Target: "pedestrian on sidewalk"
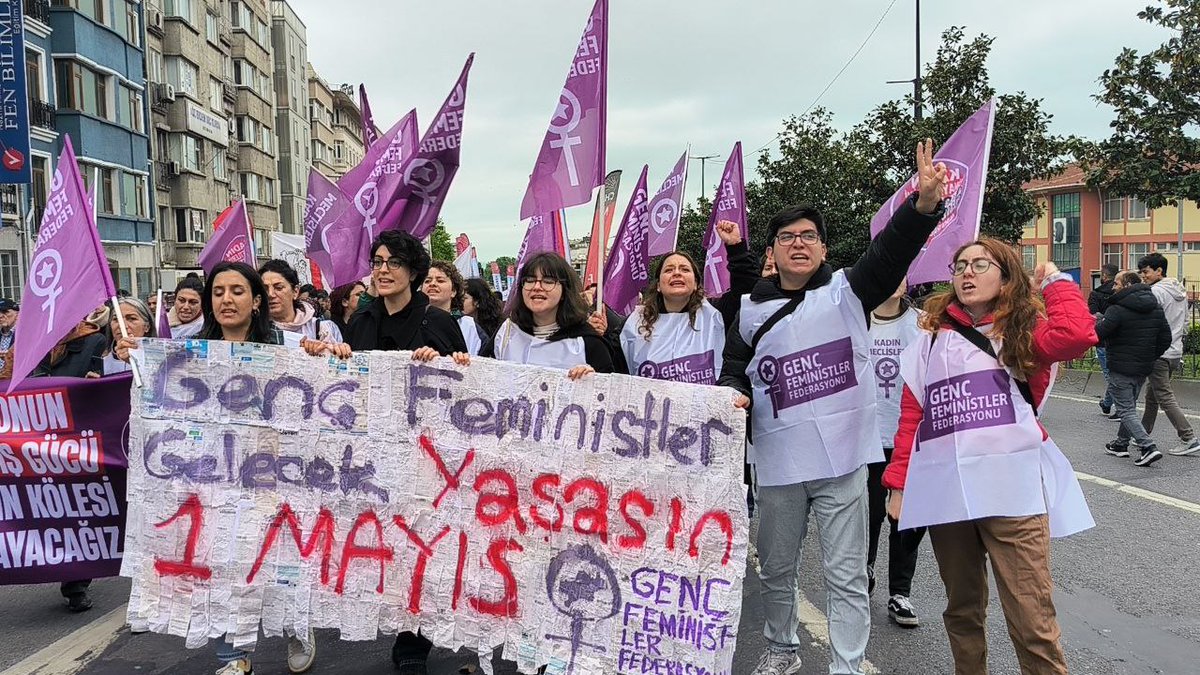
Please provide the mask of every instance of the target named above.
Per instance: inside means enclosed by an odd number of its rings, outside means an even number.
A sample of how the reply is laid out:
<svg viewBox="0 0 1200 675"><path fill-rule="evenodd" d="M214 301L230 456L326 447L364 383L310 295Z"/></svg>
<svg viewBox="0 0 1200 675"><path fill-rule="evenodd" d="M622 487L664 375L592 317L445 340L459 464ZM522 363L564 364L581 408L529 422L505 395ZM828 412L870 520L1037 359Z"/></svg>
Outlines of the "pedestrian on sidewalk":
<svg viewBox="0 0 1200 675"><path fill-rule="evenodd" d="M919 626L919 618L910 598L920 544L927 529L898 530L897 520L887 518L885 489L882 483L883 472L893 453L895 435L899 422L901 393L904 382L899 370L899 358L904 349L920 335L919 318L922 314L905 295L907 284L903 281L894 294L871 313L871 357L877 386L875 394L877 418L885 460L868 464L869 529L867 565L869 594L873 592L876 583L875 570L880 532L885 519L889 521L888 610L889 618L902 627L914 628Z"/></svg>
<svg viewBox="0 0 1200 675"><path fill-rule="evenodd" d="M1094 323L1076 283L1050 263L1038 266L1033 277L1045 300L1037 297L1012 245L988 237L958 249L951 265L953 288L928 299L921 325L927 331L903 353L900 366L905 380L895 451L882 481L889 490L888 515L900 519L900 528L927 525L948 599L943 617L958 675L987 674L986 611L989 592L985 562L990 558L1008 628L1022 672L1028 675L1067 674L1053 600L1049 560L1051 532L1062 515L1093 523L1069 463L1050 441L1035 417L1048 389L1055 362L1075 359L1096 343ZM1062 494L1074 497L1063 513Z"/></svg>
<svg viewBox="0 0 1200 675"><path fill-rule="evenodd" d="M1097 337L1108 350L1109 371L1106 395L1113 401L1121 422L1117 439L1106 444L1105 452L1116 457L1128 457L1130 437L1141 451L1135 464L1146 467L1162 457L1137 414L1137 402L1141 389L1161 355L1170 347L1172 340L1171 331L1162 309L1148 285L1143 283L1136 272L1120 272L1106 311L1096 324Z"/></svg>
<svg viewBox="0 0 1200 675"><path fill-rule="evenodd" d="M1118 266L1109 262L1101 266L1100 275L1101 284L1091 291L1088 297L1088 305L1090 313L1098 318L1103 315L1114 292L1115 278L1119 271ZM1106 349L1102 344L1096 347L1096 357L1107 385L1109 372ZM1106 388L1105 394L1099 404L1103 414L1112 418L1118 417L1112 410L1113 401Z"/></svg>
<svg viewBox="0 0 1200 675"><path fill-rule="evenodd" d="M810 511L816 516L827 596L832 675L860 675L871 624L866 569L868 507L866 494L867 464L883 460L875 409L874 376L869 356L868 313L891 295L944 213L943 198L947 175L946 166L934 162L932 140L917 145L918 191L903 202L854 267L836 271L826 262L827 231L821 212L807 203L787 208L771 217L766 230L778 274L758 281L729 328L719 384L737 389L734 405L751 411L760 521L757 541L767 644L753 675L791 675L800 671L797 601L798 569Z"/></svg>
<svg viewBox="0 0 1200 675"><path fill-rule="evenodd" d="M1168 263L1165 257L1159 253L1152 253L1141 258L1138 263L1139 271L1143 282L1150 285L1154 295L1163 309L1172 333L1171 347L1154 363L1154 367L1148 379L1142 423L1148 434L1153 432L1159 408L1163 409L1180 439L1180 444L1167 452L1173 455L1189 455L1200 452L1200 442L1177 402L1169 379L1182 368L1183 339L1188 330L1186 290L1178 280L1167 276Z"/></svg>

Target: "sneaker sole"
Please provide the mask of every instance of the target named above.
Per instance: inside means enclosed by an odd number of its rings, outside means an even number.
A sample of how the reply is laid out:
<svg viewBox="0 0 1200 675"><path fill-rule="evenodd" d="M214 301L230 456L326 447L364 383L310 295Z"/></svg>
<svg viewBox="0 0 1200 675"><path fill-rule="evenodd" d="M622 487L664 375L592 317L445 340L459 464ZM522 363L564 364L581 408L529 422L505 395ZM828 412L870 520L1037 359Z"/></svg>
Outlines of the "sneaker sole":
<svg viewBox="0 0 1200 675"><path fill-rule="evenodd" d="M1143 457L1138 458L1135 462L1135 465L1140 466L1149 466L1163 457L1160 451L1155 450Z"/></svg>
<svg viewBox="0 0 1200 675"><path fill-rule="evenodd" d="M902 617L890 611L889 614L890 619L898 625L904 628L914 628L919 627L919 617Z"/></svg>
<svg viewBox="0 0 1200 675"><path fill-rule="evenodd" d="M1120 457L1125 458L1129 457L1129 453L1127 449L1118 451L1107 448L1105 448L1105 453L1115 457Z"/></svg>
<svg viewBox="0 0 1200 675"><path fill-rule="evenodd" d="M1196 453L1200 452L1200 446L1189 448L1187 448L1179 451L1171 450L1167 452L1174 456L1189 456Z"/></svg>

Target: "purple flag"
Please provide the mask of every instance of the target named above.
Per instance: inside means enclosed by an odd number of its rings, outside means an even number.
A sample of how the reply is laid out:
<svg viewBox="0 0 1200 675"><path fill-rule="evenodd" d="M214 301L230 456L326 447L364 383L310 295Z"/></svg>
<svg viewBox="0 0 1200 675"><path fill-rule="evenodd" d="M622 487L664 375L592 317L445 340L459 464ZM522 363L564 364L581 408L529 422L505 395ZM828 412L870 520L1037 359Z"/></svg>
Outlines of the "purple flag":
<svg viewBox="0 0 1200 675"><path fill-rule="evenodd" d="M527 259L538 253L545 252L557 253L555 230L557 226L553 214L537 215L530 219L529 223L517 256L516 272L518 277Z"/></svg>
<svg viewBox="0 0 1200 675"><path fill-rule="evenodd" d="M371 148L379 139L379 135L376 127L374 121L365 89L365 85L360 84L359 90L361 122L363 129L363 139L365 148Z"/></svg>
<svg viewBox="0 0 1200 675"><path fill-rule="evenodd" d="M116 295L112 276L100 241L69 135L64 135L64 147L56 168L25 284L23 306L16 325L12 378L8 386L9 392L26 377L52 348L94 310Z"/></svg>
<svg viewBox="0 0 1200 675"><path fill-rule="evenodd" d="M651 257L668 253L676 249L677 238L687 174L688 152L684 152L673 169L649 203L650 227L648 251Z"/></svg>
<svg viewBox="0 0 1200 675"><path fill-rule="evenodd" d="M632 312L642 291L646 287L649 277L648 234L651 228L648 206L647 182L648 166L644 166L618 230L613 246L613 250L606 264L604 280L604 302L619 314L628 315Z"/></svg>
<svg viewBox="0 0 1200 675"><path fill-rule="evenodd" d="M399 228L422 240L433 231L446 195L459 165L460 151L468 74L474 58L473 52L468 58L456 83L430 127L422 138L417 154L407 163L404 171L406 204L399 223Z"/></svg>
<svg viewBox="0 0 1200 675"><path fill-rule="evenodd" d="M340 231L337 226L343 223L342 216L350 208L349 200L334 183L312 167L309 176L304 220L307 257L315 262L323 274L334 287L362 277L366 273L355 276L359 269L356 259L359 255L358 245L362 230L361 223L357 226L349 222L350 232ZM333 262L336 253L339 264Z"/></svg>
<svg viewBox="0 0 1200 675"><path fill-rule="evenodd" d="M910 267L907 279L909 284L919 284L938 281L948 281L951 277L948 266L954 253L960 246L978 238L991 146L996 100L992 98L962 124L938 150L934 159L945 164L948 172L945 195L945 214ZM918 179L915 174L877 212L871 222L871 233L873 238L884 228L894 212L918 187Z"/></svg>
<svg viewBox="0 0 1200 675"><path fill-rule="evenodd" d="M731 221L739 225L744 242L749 240L748 223L745 205L745 194L742 151L740 140L735 145L727 162L715 197L704 241L706 255L704 274L704 286L709 297L718 297L730 289L728 266L723 243L717 234L716 225L722 221Z"/></svg>
<svg viewBox="0 0 1200 675"><path fill-rule="evenodd" d="M597 0L573 58L564 87L561 91L521 206L520 217L524 219L588 202L595 187L603 183L605 175L608 0Z"/></svg>
<svg viewBox="0 0 1200 675"><path fill-rule="evenodd" d="M244 200L239 200L218 218L219 225L198 256L197 262L207 275L218 264L224 261L243 262L255 268L257 262L251 233L252 231Z"/></svg>
<svg viewBox="0 0 1200 675"><path fill-rule="evenodd" d="M165 339L171 339L173 335L170 324L168 315L168 311L164 306L164 293L161 288L157 291L156 314L156 336Z"/></svg>

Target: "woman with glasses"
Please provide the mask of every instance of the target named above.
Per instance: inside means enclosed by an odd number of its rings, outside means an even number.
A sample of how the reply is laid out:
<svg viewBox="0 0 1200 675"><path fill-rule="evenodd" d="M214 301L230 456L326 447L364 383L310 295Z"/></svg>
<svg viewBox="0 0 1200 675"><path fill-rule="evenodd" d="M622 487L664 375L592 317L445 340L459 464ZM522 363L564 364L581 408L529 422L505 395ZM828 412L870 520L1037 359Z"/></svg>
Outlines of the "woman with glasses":
<svg viewBox="0 0 1200 675"><path fill-rule="evenodd" d="M518 294L509 318L502 324L495 337L491 352L482 354L506 361L564 369L571 379L578 379L594 372L613 373L613 363L610 349L589 323L588 309L583 299L577 274L562 257L552 253L540 253L530 258L519 271Z"/></svg>
<svg viewBox="0 0 1200 675"><path fill-rule="evenodd" d="M654 280L644 291L641 305L636 308L621 332L620 344L630 373L648 378L714 385L721 368L727 322L737 313L741 296L751 290L759 277L755 262L742 240L739 225L729 221L720 221L716 229L727 250L731 289L712 304L706 299L699 265L684 251L671 252L659 260L654 271Z"/></svg>
<svg viewBox="0 0 1200 675"><path fill-rule="evenodd" d="M443 261L434 261L424 282L423 289L432 306L449 313L456 318L468 348L468 354L478 355L483 341L474 319L463 312L465 289L465 283L460 273L453 264Z"/></svg>
<svg viewBox="0 0 1200 675"><path fill-rule="evenodd" d="M1036 418L1052 380L1054 363L1077 358L1097 342L1094 321L1076 282L1050 262L1037 267L1033 280L1042 293L1036 294L1014 248L998 240L985 238L959 248L950 264L954 288L928 299L920 324L925 332L902 354L900 371L905 381L894 453L882 480L889 492L888 512L903 529L927 525L948 600L943 616L958 674L988 673L985 618L989 592L985 562L990 557L1005 618L1023 674L1067 673L1053 599L1049 562L1051 537L1074 533L1093 524L1069 463L1049 439Z"/></svg>

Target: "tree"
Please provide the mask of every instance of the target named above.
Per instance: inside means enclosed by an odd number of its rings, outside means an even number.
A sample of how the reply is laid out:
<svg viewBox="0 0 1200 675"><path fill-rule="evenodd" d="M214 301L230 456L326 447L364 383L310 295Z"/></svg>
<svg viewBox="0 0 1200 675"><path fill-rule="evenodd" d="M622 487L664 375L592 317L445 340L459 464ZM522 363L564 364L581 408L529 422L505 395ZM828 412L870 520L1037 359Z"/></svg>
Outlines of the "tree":
<svg viewBox="0 0 1200 675"><path fill-rule="evenodd" d="M443 221L439 218L434 229L431 234L430 246L432 259L453 262L457 256L455 246L447 230Z"/></svg>
<svg viewBox="0 0 1200 675"><path fill-rule="evenodd" d="M1173 35L1157 48L1144 54L1127 47L1116 57L1113 68L1106 70L1099 79L1101 91L1093 98L1115 109L1111 137L1095 144L1079 140L1074 147L1086 172L1089 186L1120 196L1136 197L1152 208L1178 204L1180 200L1200 201L1200 140L1196 131L1200 122L1200 0L1161 0L1155 5L1148 6L1136 15L1142 20L1168 30Z"/></svg>
<svg viewBox="0 0 1200 675"><path fill-rule="evenodd" d="M987 62L995 39L983 34L967 42L963 27L951 27L943 32L936 58L923 75L925 114L920 122L914 121L912 95L877 106L850 134L849 144L857 146L868 162L867 179L880 190L873 195L880 204L915 171L914 150L917 142L926 137L942 143L971 115L996 93L989 81ZM1023 227L1039 214L1037 204L1022 186L1033 179L1049 177L1062 170L1068 147L1066 139L1048 132L1052 115L1042 110L1042 101L1021 92L996 96L998 102L980 232L1011 242L1019 241Z"/></svg>

